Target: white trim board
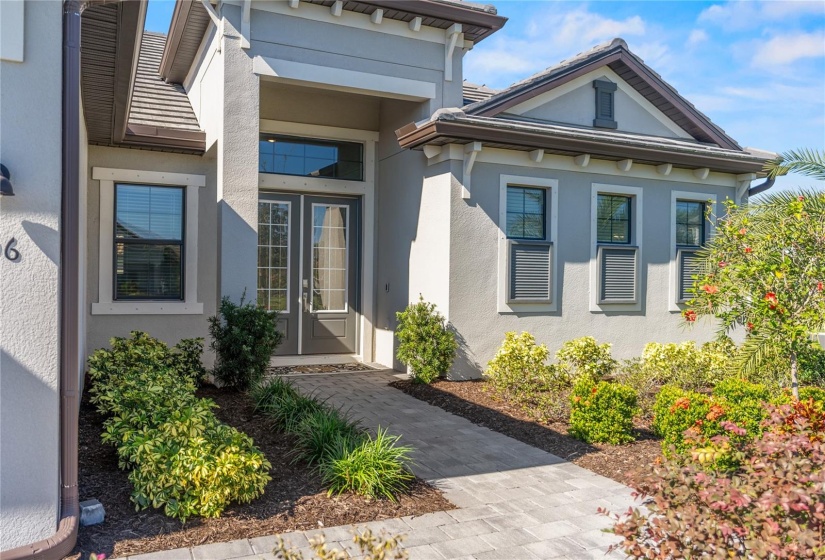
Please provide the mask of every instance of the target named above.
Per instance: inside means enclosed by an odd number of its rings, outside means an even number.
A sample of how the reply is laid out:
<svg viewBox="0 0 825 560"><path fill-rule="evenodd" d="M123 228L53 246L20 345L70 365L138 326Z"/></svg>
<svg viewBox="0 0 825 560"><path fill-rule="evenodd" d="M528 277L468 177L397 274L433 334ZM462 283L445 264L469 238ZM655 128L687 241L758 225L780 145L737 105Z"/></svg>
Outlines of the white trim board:
<svg viewBox="0 0 825 560"><path fill-rule="evenodd" d="M658 121L677 136L686 139L694 139L691 135L679 126L666 115L608 67L601 67L566 83L515 106L506 112L516 115L520 115L544 105L558 98L579 88L588 86L596 79L606 78L617 85L619 89L649 113Z"/></svg>
<svg viewBox="0 0 825 560"><path fill-rule="evenodd" d="M634 162L628 171L622 171L618 169L615 161L598 159L590 156L586 168L576 164L575 157L545 153L541 161L537 162L531 159L528 151L485 147L477 156L476 163L517 166L525 168L569 171L605 175L605 181L614 180L618 177L649 179L661 182L674 182L689 183L698 187L714 186L735 188L739 183L734 174L710 172L705 180L700 180L693 174L694 168L681 168L673 166L669 175L664 176L657 171L657 166L641 164ZM464 160L464 145L449 144L444 146L439 154L427 160L429 166L448 160Z"/></svg>
<svg viewBox="0 0 825 560"><path fill-rule="evenodd" d="M374 357L374 325L375 293L374 289L375 227L375 177L377 132L371 131L269 120L260 120L260 131L266 133L284 134L315 138L362 142L365 148L364 153L365 181L347 181L317 177L306 177L259 173L258 186L261 191L279 191L306 194L361 196L362 210L361 304L362 308L359 333L359 356L362 361L372 361Z"/></svg>
<svg viewBox="0 0 825 560"><path fill-rule="evenodd" d="M148 315L203 314L203 303L197 301L198 256L198 210L199 188L205 187L205 176L201 175L135 170L116 169L95 167L92 171L92 179L100 182L100 204L98 281L98 301L91 304L91 315L124 315L135 314ZM185 198L184 281L184 301L113 301L114 205L114 186L116 182L169 186L186 186Z"/></svg>
<svg viewBox="0 0 825 560"><path fill-rule="evenodd" d="M497 298L497 313L557 312L559 295L558 282L558 193L559 183L558 179L540 178L526 176L500 175L499 188L498 253ZM508 263L508 239L506 233L507 207L507 186L518 186L544 188L549 191L547 198L550 207L548 212L545 208L545 218L549 223L549 236L547 240L553 244L551 270L551 303L516 303L507 301L507 280L509 276Z"/></svg>
<svg viewBox="0 0 825 560"><path fill-rule="evenodd" d="M253 72L263 78L275 81L325 89L371 95L394 99L416 101L424 101L436 98L436 83L343 69L296 62L259 56L253 58Z"/></svg>
<svg viewBox="0 0 825 560"><path fill-rule="evenodd" d="M590 217L591 227L590 278L590 295L589 310L593 313L634 312L642 311L643 301L645 297L645 267L643 257L643 188L611 184L593 183L591 187L591 213ZM600 274L598 262L597 220L598 194L609 194L624 195L632 197L631 208L631 245L637 247L637 264L636 303L599 303L599 288Z"/></svg>
<svg viewBox="0 0 825 560"><path fill-rule="evenodd" d="M686 307L678 302L678 269L676 239L676 204L678 200L701 202L709 203L713 212L717 212L718 197L715 193L692 192L686 191L672 191L670 207L670 248L669 281L668 311L679 313ZM705 242L713 237L715 230L715 223L711 220L705 220Z"/></svg>
<svg viewBox="0 0 825 560"><path fill-rule="evenodd" d="M0 4L0 60L14 62L24 62L25 40L25 4L24 0L3 0Z"/></svg>
<svg viewBox="0 0 825 560"><path fill-rule="evenodd" d="M329 7L302 2L298 2L296 8L291 8L288 2L282 1L255 1L252 7L252 18L257 10L293 17L370 31L441 44L445 44L448 40L444 30L423 25L416 31L411 30L409 22L400 21L382 17L379 23L371 21L371 14L360 13L344 10L337 16L332 14ZM458 44L467 50L473 48L473 41L464 40ZM243 0L224 0L224 4L243 5Z"/></svg>

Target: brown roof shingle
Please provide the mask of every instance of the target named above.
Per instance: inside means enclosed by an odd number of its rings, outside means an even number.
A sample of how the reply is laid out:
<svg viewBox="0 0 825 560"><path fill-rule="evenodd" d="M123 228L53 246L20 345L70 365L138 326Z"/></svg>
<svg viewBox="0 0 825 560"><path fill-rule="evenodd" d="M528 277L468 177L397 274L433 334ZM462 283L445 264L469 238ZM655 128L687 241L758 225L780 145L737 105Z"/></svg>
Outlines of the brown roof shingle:
<svg viewBox="0 0 825 560"><path fill-rule="evenodd" d="M181 85L165 82L160 76L158 71L166 40L166 34L147 32L143 33L128 123L132 125L143 125L189 131L201 131L187 94Z"/></svg>

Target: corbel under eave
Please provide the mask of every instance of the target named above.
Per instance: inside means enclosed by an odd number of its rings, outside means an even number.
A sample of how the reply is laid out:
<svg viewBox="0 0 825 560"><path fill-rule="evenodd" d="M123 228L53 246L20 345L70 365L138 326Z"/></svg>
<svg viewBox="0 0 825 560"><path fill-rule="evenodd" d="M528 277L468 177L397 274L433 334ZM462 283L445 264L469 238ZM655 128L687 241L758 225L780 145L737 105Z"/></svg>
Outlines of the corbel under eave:
<svg viewBox="0 0 825 560"><path fill-rule="evenodd" d="M478 155L482 150L482 143L477 141L466 144L464 150L465 155L463 165L462 190L462 198L466 200L471 198L471 173Z"/></svg>
<svg viewBox="0 0 825 560"><path fill-rule="evenodd" d="M454 24L446 30L445 53L445 81L452 81L453 75L453 65L452 60L454 51L456 47L459 38L462 34L462 25L458 23Z"/></svg>

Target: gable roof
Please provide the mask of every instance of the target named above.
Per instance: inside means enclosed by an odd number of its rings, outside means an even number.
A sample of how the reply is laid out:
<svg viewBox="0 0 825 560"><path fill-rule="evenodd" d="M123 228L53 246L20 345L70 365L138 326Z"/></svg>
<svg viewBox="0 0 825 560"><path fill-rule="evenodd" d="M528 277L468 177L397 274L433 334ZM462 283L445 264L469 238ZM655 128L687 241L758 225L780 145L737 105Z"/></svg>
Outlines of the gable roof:
<svg viewBox="0 0 825 560"><path fill-rule="evenodd" d="M708 168L713 171L738 174L753 173L764 175L762 169L766 160L773 158L776 154L752 149L730 149L683 139L655 137L632 133L529 121L470 115L459 109L441 109L428 120L420 123L411 123L395 132L401 148L420 149L427 145L467 144L478 140L487 148L499 148L526 152L541 149L546 154L573 156L590 153L596 158L615 161L630 159L635 163L651 165L669 164L690 169Z"/></svg>
<svg viewBox="0 0 825 560"><path fill-rule="evenodd" d="M182 86L165 82L160 76L158 71L166 39L166 34L151 32L144 32L137 64L137 71L134 83L126 133L124 141L130 144L146 144L145 139L140 137L162 138L177 145L181 148L203 149L204 138L188 97Z"/></svg>
<svg viewBox="0 0 825 560"><path fill-rule="evenodd" d="M701 142L712 143L726 149L741 150L741 146L682 96L657 73L644 63L642 59L631 52L623 39L616 38L529 77L490 97L465 107L466 114L490 117L503 112L512 107L606 65L661 111L676 124Z"/></svg>

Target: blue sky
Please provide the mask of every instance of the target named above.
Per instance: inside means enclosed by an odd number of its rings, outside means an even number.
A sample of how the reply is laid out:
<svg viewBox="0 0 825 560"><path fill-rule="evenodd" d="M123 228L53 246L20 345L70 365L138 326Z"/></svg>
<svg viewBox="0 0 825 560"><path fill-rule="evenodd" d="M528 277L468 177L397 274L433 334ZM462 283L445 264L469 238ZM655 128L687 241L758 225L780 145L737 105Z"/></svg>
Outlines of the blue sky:
<svg viewBox="0 0 825 560"><path fill-rule="evenodd" d="M510 18L504 28L475 47L465 58L464 78L499 89L613 37L623 37L635 53L742 145L780 152L798 147L825 148L825 0L800 1L752 0L726 2L686 1L610 1L590 2L493 0L500 14ZM146 29L167 32L174 2L170 0L150 0ZM780 178L779 186L813 185L818 183L802 177Z"/></svg>

